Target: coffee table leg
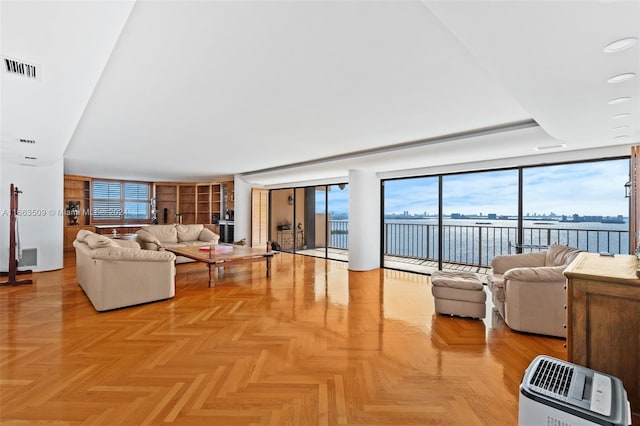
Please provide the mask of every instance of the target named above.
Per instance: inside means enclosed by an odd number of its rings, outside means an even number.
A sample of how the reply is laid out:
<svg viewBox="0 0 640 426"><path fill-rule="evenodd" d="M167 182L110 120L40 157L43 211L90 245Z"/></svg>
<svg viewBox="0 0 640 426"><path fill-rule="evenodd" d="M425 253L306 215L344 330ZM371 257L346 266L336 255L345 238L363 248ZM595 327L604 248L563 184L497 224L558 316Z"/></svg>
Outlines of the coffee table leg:
<svg viewBox="0 0 640 426"><path fill-rule="evenodd" d="M212 264L210 263L208 264L209 272L209 288L210 288L214 279L211 268Z"/></svg>
<svg viewBox="0 0 640 426"><path fill-rule="evenodd" d="M269 255L266 259L266 277L270 277L271 262L271 258Z"/></svg>

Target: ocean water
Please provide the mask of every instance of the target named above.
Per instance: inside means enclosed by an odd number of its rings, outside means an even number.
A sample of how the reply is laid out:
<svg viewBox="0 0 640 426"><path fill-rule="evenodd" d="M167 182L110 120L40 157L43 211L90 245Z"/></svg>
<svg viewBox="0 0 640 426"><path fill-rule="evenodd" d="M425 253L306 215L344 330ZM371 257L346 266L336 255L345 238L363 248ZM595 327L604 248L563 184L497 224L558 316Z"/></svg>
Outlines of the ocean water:
<svg viewBox="0 0 640 426"><path fill-rule="evenodd" d="M517 220L459 219L443 219L443 227L442 252L444 261L476 265L488 266L495 255L516 254L517 230ZM624 223L578 222L563 222L543 219L525 220L523 224L523 252L537 251L551 244L562 244L593 252L606 252L618 254L629 254L629 226L626 218ZM436 260L439 256L439 234L437 217L427 219L386 219L384 229L384 254ZM333 247L348 248L348 235L343 232L331 235ZM339 221L339 229L348 229L347 221Z"/></svg>

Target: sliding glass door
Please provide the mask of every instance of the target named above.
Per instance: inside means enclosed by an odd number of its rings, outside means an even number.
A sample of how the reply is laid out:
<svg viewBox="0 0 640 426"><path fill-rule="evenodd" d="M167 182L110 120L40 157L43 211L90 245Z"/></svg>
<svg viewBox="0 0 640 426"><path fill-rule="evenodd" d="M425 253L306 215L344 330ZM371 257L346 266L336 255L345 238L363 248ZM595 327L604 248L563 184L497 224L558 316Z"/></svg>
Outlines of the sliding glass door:
<svg viewBox="0 0 640 426"><path fill-rule="evenodd" d="M339 184L327 186L327 225L329 232L327 258L348 261L349 235L349 219L348 212L349 188L347 184Z"/></svg>
<svg viewBox="0 0 640 426"><path fill-rule="evenodd" d="M419 178L390 180L384 183L383 267L418 271L423 273L425 268L437 269L439 254L439 230L438 226L439 208L439 177L423 177Z"/></svg>
<svg viewBox="0 0 640 426"><path fill-rule="evenodd" d="M456 268L460 265L473 266L489 265L495 255L507 252L517 244L518 194L518 170L502 170L451 175L443 176L443 223L442 238L443 250L442 255L443 269Z"/></svg>
<svg viewBox="0 0 640 426"><path fill-rule="evenodd" d="M294 248L294 231L295 227L294 220L294 193L293 189L279 189L277 190L272 190L270 194L270 229L269 233L271 241L277 244L276 248L281 251L289 252L293 252Z"/></svg>
<svg viewBox="0 0 640 426"><path fill-rule="evenodd" d="M338 185L302 187L270 190L270 239L278 244L281 251L339 260L348 261L348 184L339 184Z"/></svg>

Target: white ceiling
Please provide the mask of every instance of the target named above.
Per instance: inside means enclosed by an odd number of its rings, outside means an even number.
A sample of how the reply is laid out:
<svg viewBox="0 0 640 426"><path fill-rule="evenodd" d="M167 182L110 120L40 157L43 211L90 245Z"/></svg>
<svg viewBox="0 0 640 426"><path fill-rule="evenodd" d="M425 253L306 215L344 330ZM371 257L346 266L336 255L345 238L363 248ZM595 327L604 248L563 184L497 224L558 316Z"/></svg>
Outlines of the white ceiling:
<svg viewBox="0 0 640 426"><path fill-rule="evenodd" d="M640 1L399 1L153 1L29 2L1 1L1 56L42 65L42 79L33 81L2 71L1 161L44 165L64 157L65 173L111 178L151 180L209 180L218 176L242 173L249 182L274 186L286 182L340 179L351 169L370 168L386 176L424 169L527 162L536 156L547 161L553 153L572 158L627 154L629 145L640 143L640 43L620 53L603 53L603 46L622 37L640 37ZM637 73L635 80L608 85L608 77L627 72ZM624 104L608 105L608 100L624 95L633 98ZM565 147L541 151L533 148L561 144ZM36 144L20 144L19 138L36 139ZM619 119L610 118L625 111L632 115Z"/></svg>

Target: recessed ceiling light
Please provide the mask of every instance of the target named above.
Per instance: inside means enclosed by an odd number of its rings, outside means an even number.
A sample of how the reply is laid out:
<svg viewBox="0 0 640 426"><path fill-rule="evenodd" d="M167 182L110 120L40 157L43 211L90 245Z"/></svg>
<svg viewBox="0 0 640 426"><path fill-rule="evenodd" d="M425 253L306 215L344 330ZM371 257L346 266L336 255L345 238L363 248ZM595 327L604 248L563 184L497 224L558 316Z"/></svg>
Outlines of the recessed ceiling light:
<svg viewBox="0 0 640 426"><path fill-rule="evenodd" d="M608 104L612 105L617 104L623 103L628 101L632 98L630 97L618 97L620 98L616 98L609 101Z"/></svg>
<svg viewBox="0 0 640 426"><path fill-rule="evenodd" d="M631 115L630 113L623 113L619 114L612 116L612 119L620 119L625 118Z"/></svg>
<svg viewBox="0 0 640 426"><path fill-rule="evenodd" d="M630 127L629 125L621 125L623 126L618 126L611 129L614 131L622 130L631 128Z"/></svg>
<svg viewBox="0 0 640 426"><path fill-rule="evenodd" d="M607 80L608 83L617 83L629 80L635 77L635 73L624 73L612 77Z"/></svg>
<svg viewBox="0 0 640 426"><path fill-rule="evenodd" d="M637 40L635 37L630 37L622 39L613 42L604 47L603 51L607 53L613 53L621 51L626 49L636 44Z"/></svg>
<svg viewBox="0 0 640 426"><path fill-rule="evenodd" d="M555 145L540 146L533 148L537 151L540 151L553 149L564 148L566 147L566 144L557 144Z"/></svg>

